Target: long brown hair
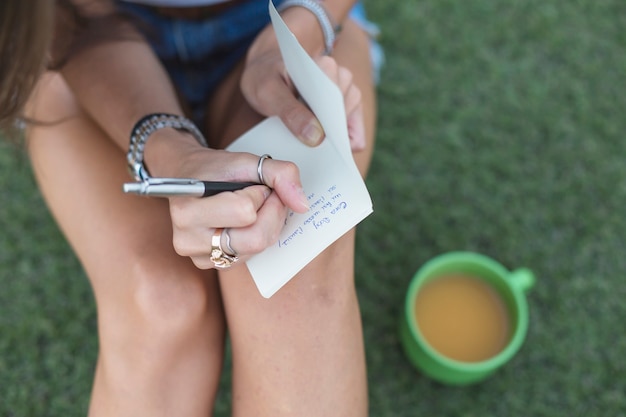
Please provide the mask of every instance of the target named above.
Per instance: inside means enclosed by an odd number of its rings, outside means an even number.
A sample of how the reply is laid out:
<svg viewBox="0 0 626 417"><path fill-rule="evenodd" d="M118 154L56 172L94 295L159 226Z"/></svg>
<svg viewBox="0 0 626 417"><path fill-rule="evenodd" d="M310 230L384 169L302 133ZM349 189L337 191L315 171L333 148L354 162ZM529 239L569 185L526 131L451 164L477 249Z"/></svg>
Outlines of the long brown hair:
<svg viewBox="0 0 626 417"><path fill-rule="evenodd" d="M70 59L86 49L99 43L115 40L137 40L141 39L137 32L129 29L136 23L129 16L116 12L113 1L98 1L84 0L75 3L69 0L0 0L0 131L11 132L16 125L17 120L27 124L38 124L43 123L27 118L23 118L21 113L39 77L44 70L60 71Z"/></svg>
<svg viewBox="0 0 626 417"><path fill-rule="evenodd" d="M1 0L0 5L0 130L9 130L13 127L13 123L20 114L39 76L46 66L49 47L52 39L54 16L54 0Z"/></svg>

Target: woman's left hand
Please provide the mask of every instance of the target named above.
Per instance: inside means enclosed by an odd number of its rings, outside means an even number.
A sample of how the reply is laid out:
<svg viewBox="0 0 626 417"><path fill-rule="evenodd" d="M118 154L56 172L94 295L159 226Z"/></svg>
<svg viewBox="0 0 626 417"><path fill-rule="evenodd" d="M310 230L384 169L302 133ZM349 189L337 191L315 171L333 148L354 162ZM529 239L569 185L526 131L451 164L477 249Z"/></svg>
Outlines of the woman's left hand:
<svg viewBox="0 0 626 417"><path fill-rule="evenodd" d="M308 107L300 100L293 84L288 75L275 39L272 47L263 46L268 42L266 38L274 35L272 30L266 30L257 39L249 52L241 82L241 89L245 98L254 109L261 114L267 116L277 115L294 135L308 146L316 146L320 144L325 135L322 127L319 121ZM352 74L347 68L340 66L334 58L327 56L321 56L314 60L324 72L340 89L343 95L351 147L352 151L359 151L364 149L366 143L362 104L360 91L353 81Z"/></svg>

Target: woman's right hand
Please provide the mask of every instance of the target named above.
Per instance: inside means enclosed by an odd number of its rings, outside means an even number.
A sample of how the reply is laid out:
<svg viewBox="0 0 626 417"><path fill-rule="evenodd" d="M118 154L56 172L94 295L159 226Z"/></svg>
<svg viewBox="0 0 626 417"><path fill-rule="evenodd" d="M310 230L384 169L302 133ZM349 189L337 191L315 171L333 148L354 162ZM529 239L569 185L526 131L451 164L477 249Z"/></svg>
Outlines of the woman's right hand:
<svg viewBox="0 0 626 417"><path fill-rule="evenodd" d="M188 197L169 197L170 212L173 229L173 243L175 251L182 256L188 256L199 269L208 269L214 267L211 257L211 240L216 228L227 228L231 246L243 260L262 251L276 242L283 227L289 210L300 213L308 211L308 203L302 187L297 166L290 162L271 159L265 159L262 166L264 183L233 192L224 192L208 198ZM167 164L157 164L155 173L152 164L158 161L151 160L149 168L154 176L182 178L195 178L211 181L259 182L257 170L260 157L253 154L203 148L196 143L177 141L177 150ZM154 145L158 146L159 141L156 137ZM225 248L224 236L221 247Z"/></svg>

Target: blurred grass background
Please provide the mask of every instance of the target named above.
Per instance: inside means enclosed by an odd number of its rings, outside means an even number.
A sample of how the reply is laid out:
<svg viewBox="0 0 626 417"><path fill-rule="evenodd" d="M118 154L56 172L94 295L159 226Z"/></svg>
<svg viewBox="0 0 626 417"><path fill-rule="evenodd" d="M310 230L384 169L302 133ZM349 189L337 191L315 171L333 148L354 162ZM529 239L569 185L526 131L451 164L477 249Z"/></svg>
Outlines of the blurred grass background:
<svg viewBox="0 0 626 417"><path fill-rule="evenodd" d="M365 1L371 18L380 24L387 59L379 89L379 126L377 150L367 182L375 204L375 213L360 225L357 243L357 281L365 330L372 416L626 416L626 285L626 221L623 208L626 201L626 92L626 3L621 0L461 0ZM3 142L0 149L0 416L78 416L85 415L97 346L95 310L91 290L76 259L54 223L37 190L23 152ZM411 367L399 347L396 328L406 288L414 272L430 257L452 250L473 250L493 257L509 268L530 267L537 276L537 286L528 294L532 321L526 343L513 361L487 381L467 388L449 388L428 380ZM228 416L228 394L225 388L216 416Z"/></svg>

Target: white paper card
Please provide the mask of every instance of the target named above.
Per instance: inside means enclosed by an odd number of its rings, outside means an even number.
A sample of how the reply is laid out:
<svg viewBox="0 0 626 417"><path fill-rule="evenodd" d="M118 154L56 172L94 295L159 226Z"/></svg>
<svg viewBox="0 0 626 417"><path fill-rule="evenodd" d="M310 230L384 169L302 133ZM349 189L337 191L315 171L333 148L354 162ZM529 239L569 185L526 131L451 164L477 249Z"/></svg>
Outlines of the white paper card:
<svg viewBox="0 0 626 417"><path fill-rule="evenodd" d="M264 297L269 298L326 248L366 217L372 212L372 201L353 159L350 147L342 93L309 56L288 28L270 1L269 11L288 73L300 94L319 120L326 134L326 138L319 147L311 148L303 144L289 131L278 117L270 117L246 133L229 146L228 150L238 152L250 152L258 155L269 154L275 159L292 161L299 167L302 183L310 205L310 210L303 214L290 212L283 230L277 243L249 259L247 265L258 289Z"/></svg>

